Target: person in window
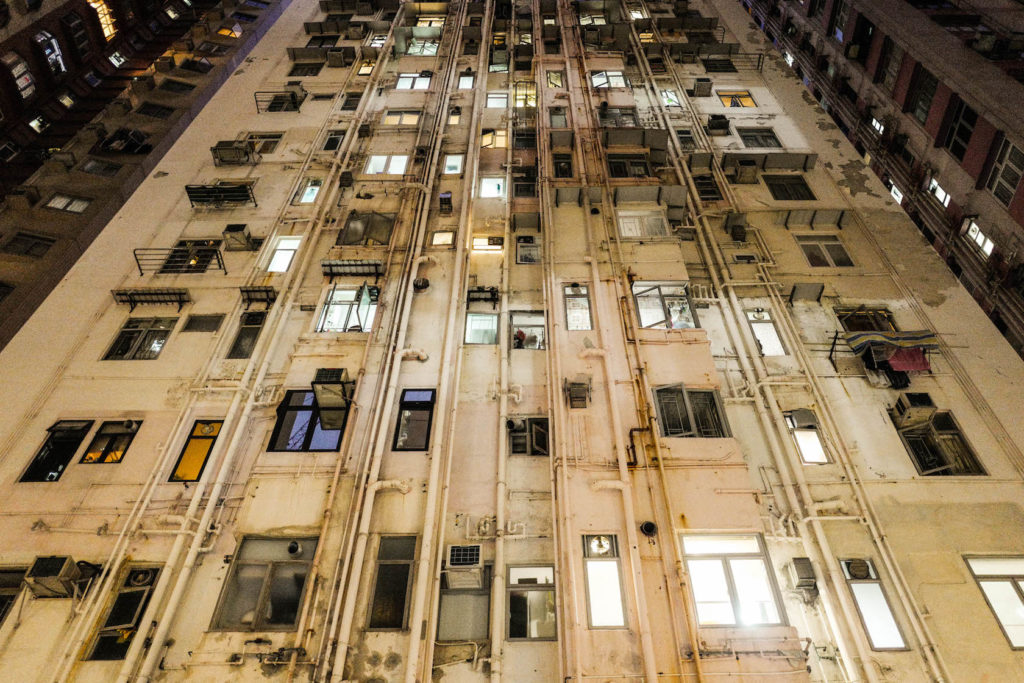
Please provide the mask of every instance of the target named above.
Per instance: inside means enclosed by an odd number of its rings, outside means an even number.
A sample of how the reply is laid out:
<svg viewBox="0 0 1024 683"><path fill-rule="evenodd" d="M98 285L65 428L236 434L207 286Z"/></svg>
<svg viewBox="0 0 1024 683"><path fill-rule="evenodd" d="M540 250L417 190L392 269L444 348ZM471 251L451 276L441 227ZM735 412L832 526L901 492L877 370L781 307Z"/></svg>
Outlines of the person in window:
<svg viewBox="0 0 1024 683"><path fill-rule="evenodd" d="M526 336L525 332L520 328L515 331L514 336L514 349L521 349L525 348L525 344Z"/></svg>
<svg viewBox="0 0 1024 683"><path fill-rule="evenodd" d="M670 329L684 329L691 326L689 313L684 303L679 302L669 305L670 317Z"/></svg>

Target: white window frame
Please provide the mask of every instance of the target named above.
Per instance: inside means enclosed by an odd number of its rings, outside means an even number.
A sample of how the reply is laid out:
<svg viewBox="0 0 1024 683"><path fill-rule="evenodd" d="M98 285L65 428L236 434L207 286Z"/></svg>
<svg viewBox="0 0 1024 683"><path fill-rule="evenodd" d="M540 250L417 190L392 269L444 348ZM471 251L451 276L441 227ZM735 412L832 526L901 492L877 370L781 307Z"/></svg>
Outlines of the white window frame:
<svg viewBox="0 0 1024 683"><path fill-rule="evenodd" d="M948 207L951 200L951 195L941 187L935 178L931 178L927 191L936 198L943 207Z"/></svg>
<svg viewBox="0 0 1024 683"><path fill-rule="evenodd" d="M859 614L872 651L902 651L909 650L906 641L872 560L858 557L868 564L869 577L861 579L851 577L848 565L852 558L841 559L840 563ZM878 642L880 638L897 636L899 644L887 644ZM878 611L883 606L884 610Z"/></svg>
<svg viewBox="0 0 1024 683"><path fill-rule="evenodd" d="M885 132L885 125L880 121L876 118L872 117L870 121L871 128L878 134L881 135Z"/></svg>
<svg viewBox="0 0 1024 683"><path fill-rule="evenodd" d="M267 266L267 271L273 273L282 273L287 272L302 241L301 237L289 236L283 236L278 238Z"/></svg>
<svg viewBox="0 0 1024 683"><path fill-rule="evenodd" d="M647 329L691 329L699 327L699 322L689 297L688 281L638 281L633 283L632 293L640 327ZM640 296L655 297L661 302L662 317L656 321L650 318L644 321L643 309L640 305Z"/></svg>
<svg viewBox="0 0 1024 683"><path fill-rule="evenodd" d="M593 319L589 294L589 286L575 283L563 284L563 296L565 305L566 327L567 331L584 331L593 329Z"/></svg>
<svg viewBox="0 0 1024 683"><path fill-rule="evenodd" d="M464 74L459 76L458 85L458 89L463 90L470 90L474 88L475 84L475 74Z"/></svg>
<svg viewBox="0 0 1024 683"><path fill-rule="evenodd" d="M505 109L508 107L508 93L504 91L492 91L487 93L486 98L486 108Z"/></svg>
<svg viewBox="0 0 1024 683"><path fill-rule="evenodd" d="M626 610L622 585L622 575L616 534L595 533L583 535L583 559L586 588L588 624L590 629L610 630L627 628Z"/></svg>
<svg viewBox="0 0 1024 683"><path fill-rule="evenodd" d="M971 556L964 559L984 598L1012 649L1017 650L1024 650L1024 621L1021 617L1024 612L1024 556ZM1014 618L1018 623L1011 623Z"/></svg>
<svg viewBox="0 0 1024 683"><path fill-rule="evenodd" d="M770 310L759 308L746 310L746 316L753 335L758 344L761 356L783 356L788 355L786 349L773 318Z"/></svg>
<svg viewBox="0 0 1024 683"><path fill-rule="evenodd" d="M371 299L369 286L365 283L360 286L350 286L334 285L327 292L316 327L316 333L369 332L372 328L378 304Z"/></svg>
<svg viewBox="0 0 1024 683"><path fill-rule="evenodd" d="M466 313L466 321L464 339L465 345L494 345L498 344L499 326L499 315L495 313L482 313L470 311ZM479 325L478 323L486 322L486 325Z"/></svg>
<svg viewBox="0 0 1024 683"><path fill-rule="evenodd" d="M1001 145L987 183L987 188L999 202L1005 206L1009 207L1017 193L1024 171L1024 149L1012 143L1008 139L1004 139ZM1014 160L1019 157L1019 162Z"/></svg>
<svg viewBox="0 0 1024 683"><path fill-rule="evenodd" d="M448 175L457 175L462 173L465 154L447 154L444 159L443 174Z"/></svg>
<svg viewBox="0 0 1024 683"><path fill-rule="evenodd" d="M816 415L810 409L801 409L786 412L784 415L791 434L801 458L802 464L809 465L829 464L831 460L828 452L822 440Z"/></svg>
<svg viewBox="0 0 1024 683"><path fill-rule="evenodd" d="M604 70L591 72L590 76L591 84L594 89L624 88L628 88L629 84L623 72L621 71L613 71Z"/></svg>
<svg viewBox="0 0 1024 683"><path fill-rule="evenodd" d="M786 625L785 614L775 580L773 568L761 535L756 533L746 534L709 534L680 532L683 557L688 569L691 589L699 627L754 628ZM701 606L718 604L720 610L727 605L732 618L713 618L709 613L711 606L703 610ZM710 587L719 588L718 601L707 600ZM756 568L755 562L760 564L761 576L751 577L749 568ZM740 571L741 563L748 567L746 581ZM761 605L759 620L752 617L757 605ZM716 562L720 573L717 577L708 577L709 573L715 571ZM712 579L718 586L708 586L708 579ZM761 585L751 585L756 580L762 580ZM761 596L754 596L751 592L760 592Z"/></svg>
<svg viewBox="0 0 1024 683"><path fill-rule="evenodd" d="M969 241L973 243L986 257L991 256L995 246L993 240L982 232L977 222L973 219L968 219L968 226L965 234Z"/></svg>
<svg viewBox="0 0 1024 683"><path fill-rule="evenodd" d="M889 189L892 197L898 204L902 205L904 200L905 194L894 182Z"/></svg>
<svg viewBox="0 0 1024 683"><path fill-rule="evenodd" d="M367 160L364 170L364 175L403 175L408 167L409 155L371 155Z"/></svg>
<svg viewBox="0 0 1024 683"><path fill-rule="evenodd" d="M481 148L490 149L506 149L508 146L508 133L507 129L502 128L498 129L488 129L481 132Z"/></svg>
<svg viewBox="0 0 1024 683"><path fill-rule="evenodd" d="M432 76L421 73L399 73L395 87L396 90L425 90L429 89Z"/></svg>
<svg viewBox="0 0 1024 683"><path fill-rule="evenodd" d="M507 194L506 180L504 176L485 176L480 179L479 192L479 197L483 199L492 198L505 198Z"/></svg>
<svg viewBox="0 0 1024 683"><path fill-rule="evenodd" d="M47 202L45 206L48 208L76 214L80 214L85 212L91 203L91 199L56 193Z"/></svg>
<svg viewBox="0 0 1024 683"><path fill-rule="evenodd" d="M299 204L311 204L315 201L323 185L323 178L306 178L300 187L294 203Z"/></svg>

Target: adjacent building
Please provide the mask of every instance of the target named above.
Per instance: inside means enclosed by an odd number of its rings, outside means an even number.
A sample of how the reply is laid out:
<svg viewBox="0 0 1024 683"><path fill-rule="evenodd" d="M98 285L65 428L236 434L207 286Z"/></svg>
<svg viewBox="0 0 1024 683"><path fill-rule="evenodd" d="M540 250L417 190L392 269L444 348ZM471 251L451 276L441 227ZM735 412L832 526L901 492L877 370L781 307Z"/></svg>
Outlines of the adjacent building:
<svg viewBox="0 0 1024 683"><path fill-rule="evenodd" d="M191 119L56 287L0 353L0 496L0 663L11 680L617 681L704 680L857 681L1014 680L1021 669L1024 551L1019 357L783 59L770 51L738 2L414 2L323 0L265 7L262 36ZM156 70L152 93L182 74Z"/></svg>

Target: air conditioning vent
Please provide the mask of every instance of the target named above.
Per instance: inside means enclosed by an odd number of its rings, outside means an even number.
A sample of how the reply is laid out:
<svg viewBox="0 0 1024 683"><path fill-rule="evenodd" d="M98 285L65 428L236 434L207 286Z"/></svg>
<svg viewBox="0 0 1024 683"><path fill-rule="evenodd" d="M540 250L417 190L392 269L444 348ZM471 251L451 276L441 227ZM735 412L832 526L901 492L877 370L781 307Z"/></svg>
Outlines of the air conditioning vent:
<svg viewBox="0 0 1024 683"><path fill-rule="evenodd" d="M225 251L250 251L254 250L254 245L246 224L228 224L222 234L224 241L224 247Z"/></svg>
<svg viewBox="0 0 1024 683"><path fill-rule="evenodd" d="M893 418L898 429L928 422L936 412L936 407L928 394L921 392L905 392L900 395L893 409Z"/></svg>
<svg viewBox="0 0 1024 683"><path fill-rule="evenodd" d="M71 598L74 594L75 583L80 577L80 569L70 556L50 556L48 557L37 557L32 566L25 575L25 581L35 596L41 598Z"/></svg>
<svg viewBox="0 0 1024 683"><path fill-rule="evenodd" d="M816 576L810 559L805 557L794 557L790 566L790 577L794 588L803 590L816 588Z"/></svg>
<svg viewBox="0 0 1024 683"><path fill-rule="evenodd" d="M591 395L591 380L588 378L584 380L577 379L576 381L563 380L563 392L569 407L575 409L588 407Z"/></svg>
<svg viewBox="0 0 1024 683"><path fill-rule="evenodd" d="M849 579L857 580L865 580L875 578L872 566L869 561L862 559L851 559L842 561L843 568Z"/></svg>
<svg viewBox="0 0 1024 683"><path fill-rule="evenodd" d="M446 579L448 588L481 588L483 581L483 565L480 545L452 545L447 548Z"/></svg>
<svg viewBox="0 0 1024 683"><path fill-rule="evenodd" d="M734 181L739 184L752 184L757 182L757 176L758 166L757 162L751 159L741 159L737 161Z"/></svg>
<svg viewBox="0 0 1024 683"><path fill-rule="evenodd" d="M458 546L454 545L448 548L448 568L467 567L477 567L482 566L481 559L481 545L468 545Z"/></svg>
<svg viewBox="0 0 1024 683"><path fill-rule="evenodd" d="M694 97L710 97L712 94L712 80L709 78L696 78L694 83L693 94Z"/></svg>

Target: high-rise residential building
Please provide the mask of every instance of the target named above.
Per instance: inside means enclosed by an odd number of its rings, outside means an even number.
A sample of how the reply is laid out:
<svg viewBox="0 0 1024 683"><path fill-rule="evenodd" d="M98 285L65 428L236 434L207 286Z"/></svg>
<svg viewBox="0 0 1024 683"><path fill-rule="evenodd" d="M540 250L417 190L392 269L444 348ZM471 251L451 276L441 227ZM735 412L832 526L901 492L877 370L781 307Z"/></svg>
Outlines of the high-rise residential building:
<svg viewBox="0 0 1024 683"><path fill-rule="evenodd" d="M1016 0L958 0L949 3L930 0L741 0L743 4L873 170L1018 352L1024 354L1024 163L1024 6Z"/></svg>
<svg viewBox="0 0 1024 683"><path fill-rule="evenodd" d="M1024 596L1022 360L787 65L735 1L651 2L321 0L247 7L255 18L235 36L244 58L210 59L209 97L191 101L162 158L136 167L140 182L0 354L0 662L5 680L24 681L611 681L999 681L1020 679ZM91 147L40 203L72 215L87 195L77 163L121 163L103 145ZM179 54L170 70L154 70L151 93L184 78Z"/></svg>

